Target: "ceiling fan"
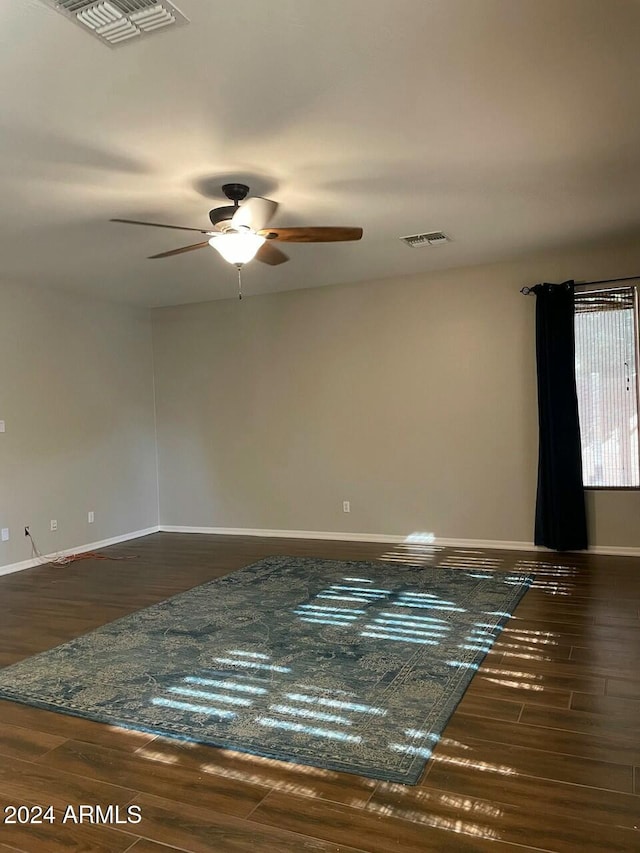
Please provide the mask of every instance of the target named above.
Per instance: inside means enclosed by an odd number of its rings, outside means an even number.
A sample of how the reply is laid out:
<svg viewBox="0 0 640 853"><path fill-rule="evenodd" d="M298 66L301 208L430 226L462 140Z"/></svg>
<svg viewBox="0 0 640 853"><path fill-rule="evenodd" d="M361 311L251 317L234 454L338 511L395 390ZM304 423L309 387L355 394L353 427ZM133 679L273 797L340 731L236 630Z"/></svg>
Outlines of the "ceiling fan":
<svg viewBox="0 0 640 853"><path fill-rule="evenodd" d="M363 232L362 228L352 227L266 227L278 208L277 202L257 196L248 198L249 186L239 183L229 183L222 186L223 193L233 204L209 210L212 229L202 229L117 218L109 221L123 223L197 232L207 236L207 240L150 256L151 259L164 258L203 248L209 245L218 251L223 258L240 270L244 264L254 259L273 266L281 264L289 260L288 256L275 246L272 242L329 242L352 241L361 239Z"/></svg>

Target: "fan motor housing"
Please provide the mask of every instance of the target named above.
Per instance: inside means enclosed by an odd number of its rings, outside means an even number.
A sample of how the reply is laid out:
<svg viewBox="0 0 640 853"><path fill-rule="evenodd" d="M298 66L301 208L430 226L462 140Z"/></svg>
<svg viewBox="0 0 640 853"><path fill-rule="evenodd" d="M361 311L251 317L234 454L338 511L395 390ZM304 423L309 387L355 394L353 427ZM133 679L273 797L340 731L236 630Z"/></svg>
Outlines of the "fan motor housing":
<svg viewBox="0 0 640 853"><path fill-rule="evenodd" d="M216 226L221 222L231 220L238 208L234 205L229 205L209 210L209 217L212 225Z"/></svg>

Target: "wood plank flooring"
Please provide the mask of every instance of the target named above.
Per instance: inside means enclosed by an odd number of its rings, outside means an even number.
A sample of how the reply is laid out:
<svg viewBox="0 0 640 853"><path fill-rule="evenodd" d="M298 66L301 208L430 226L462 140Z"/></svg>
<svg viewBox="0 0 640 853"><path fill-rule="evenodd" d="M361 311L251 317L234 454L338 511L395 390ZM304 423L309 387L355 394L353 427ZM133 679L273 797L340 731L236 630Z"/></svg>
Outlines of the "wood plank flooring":
<svg viewBox="0 0 640 853"><path fill-rule="evenodd" d="M415 545L390 546L359 543L169 534L157 534L104 550L120 560L83 560L65 567L40 567L0 578L0 666L9 665L160 600L269 555L284 554L349 559L378 559L465 568L533 570L537 578L484 662L451 719L419 785L411 787L165 739L0 701L0 821L7 805L53 805L55 824L0 826L0 853L431 853L601 853L640 851L640 561L631 558L467 550ZM138 824L81 825L61 822L67 805L140 806L143 820Z"/></svg>

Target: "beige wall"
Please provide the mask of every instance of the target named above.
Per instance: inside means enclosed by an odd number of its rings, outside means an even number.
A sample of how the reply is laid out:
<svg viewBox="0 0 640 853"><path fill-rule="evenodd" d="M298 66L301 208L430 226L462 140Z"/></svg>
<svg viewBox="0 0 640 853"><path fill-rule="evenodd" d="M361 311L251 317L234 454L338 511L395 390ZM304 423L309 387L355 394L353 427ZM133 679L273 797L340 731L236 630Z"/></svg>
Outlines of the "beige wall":
<svg viewBox="0 0 640 853"><path fill-rule="evenodd" d="M542 280L589 279L640 273L640 244L628 242L611 247L553 254L520 261L354 285L336 286L154 310L153 315L160 467L161 522L167 525L314 530L400 535L421 531L445 538L531 542L536 483L537 441L534 341L534 298L520 296L519 287ZM591 493L588 500L593 544L614 546L640 546L640 493ZM342 500L351 500L351 514L342 513Z"/></svg>
<svg viewBox="0 0 640 853"><path fill-rule="evenodd" d="M399 535L430 531L443 538L531 542L537 455L534 343L534 302L519 295L520 286L540 280L585 279L640 273L640 246L630 243L610 248L545 256L523 261L357 285L329 287L155 310L153 316L156 370L162 523L167 525L326 531ZM9 527L11 540L0 544L0 568L30 558L31 552L22 528L29 523L41 551L49 553L151 527L158 522L151 329L148 311L4 284L0 286L0 417L7 425L0 437L0 527ZM601 546L640 547L640 492L603 493L588 494L592 541ZM51 517L58 519L58 533L48 531ZM351 500L351 514L342 513L342 500ZM89 509L96 511L95 525L86 523Z"/></svg>
<svg viewBox="0 0 640 853"><path fill-rule="evenodd" d="M32 552L22 530L28 524L43 554L117 536L157 524L157 490L150 312L2 283L0 287L0 419L6 421L6 432L0 435L0 526L10 528L10 540L0 544L0 567L28 559ZM58 520L59 530L52 534L48 524L53 517ZM95 511L95 524L87 524L87 511Z"/></svg>

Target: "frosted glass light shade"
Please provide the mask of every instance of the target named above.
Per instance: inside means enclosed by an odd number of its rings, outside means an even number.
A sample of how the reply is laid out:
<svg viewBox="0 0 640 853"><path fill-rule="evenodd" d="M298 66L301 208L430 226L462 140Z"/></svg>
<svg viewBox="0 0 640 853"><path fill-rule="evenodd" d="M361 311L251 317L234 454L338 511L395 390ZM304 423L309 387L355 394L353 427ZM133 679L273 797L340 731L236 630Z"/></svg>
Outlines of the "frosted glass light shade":
<svg viewBox="0 0 640 853"><path fill-rule="evenodd" d="M237 265L246 263L252 260L255 256L257 252L264 243L266 238L252 232L229 233L211 237L209 244L218 251L225 260L232 264Z"/></svg>

